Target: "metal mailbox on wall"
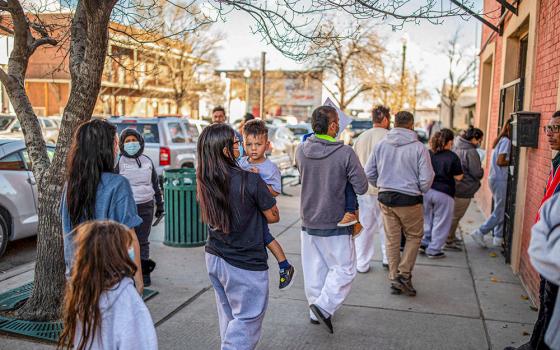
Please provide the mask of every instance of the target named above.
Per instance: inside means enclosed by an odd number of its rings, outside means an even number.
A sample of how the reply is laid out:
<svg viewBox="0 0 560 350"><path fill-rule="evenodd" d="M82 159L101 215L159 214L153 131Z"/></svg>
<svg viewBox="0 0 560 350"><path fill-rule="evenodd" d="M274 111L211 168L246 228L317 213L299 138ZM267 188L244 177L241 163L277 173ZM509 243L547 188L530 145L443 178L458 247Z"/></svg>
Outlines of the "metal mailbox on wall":
<svg viewBox="0 0 560 350"><path fill-rule="evenodd" d="M513 146L518 147L527 147L538 148L538 139L540 127L540 113L532 112L527 112L520 111L511 114L512 118L511 127L511 137Z"/></svg>

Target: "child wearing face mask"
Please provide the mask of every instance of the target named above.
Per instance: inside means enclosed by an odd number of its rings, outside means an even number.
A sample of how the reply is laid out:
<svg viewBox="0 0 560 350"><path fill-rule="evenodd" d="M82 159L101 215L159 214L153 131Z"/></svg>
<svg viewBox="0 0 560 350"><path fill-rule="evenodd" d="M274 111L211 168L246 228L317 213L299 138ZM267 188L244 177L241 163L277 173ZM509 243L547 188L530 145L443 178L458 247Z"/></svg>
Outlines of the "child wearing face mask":
<svg viewBox="0 0 560 350"><path fill-rule="evenodd" d="M137 207L138 215L142 218L143 223L135 229L140 246L140 254L144 285L148 287L151 283L150 274L155 267L155 262L149 258L149 237L151 230L152 221L154 216L154 199L155 201L155 216L159 218L164 215L163 201L158 179L154 164L150 158L143 154L144 146L144 140L141 134L134 129L126 129L122 131L119 140L119 146L121 154L116 167L116 172L127 178L130 183Z"/></svg>

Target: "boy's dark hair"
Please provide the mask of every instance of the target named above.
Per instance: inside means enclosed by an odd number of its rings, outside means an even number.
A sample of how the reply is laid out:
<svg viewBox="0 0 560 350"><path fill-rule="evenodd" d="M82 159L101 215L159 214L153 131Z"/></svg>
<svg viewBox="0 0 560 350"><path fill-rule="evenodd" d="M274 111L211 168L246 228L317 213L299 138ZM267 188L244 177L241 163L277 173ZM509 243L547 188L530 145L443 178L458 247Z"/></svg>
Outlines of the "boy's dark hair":
<svg viewBox="0 0 560 350"><path fill-rule="evenodd" d="M473 139L479 140L482 139L484 133L483 132L481 129L473 127L471 124L467 130L466 130L462 136L465 140L471 141Z"/></svg>
<svg viewBox="0 0 560 350"><path fill-rule="evenodd" d="M395 116L395 127L408 127L414 124L414 117L411 112L403 111L399 111Z"/></svg>
<svg viewBox="0 0 560 350"><path fill-rule="evenodd" d="M254 119L246 122L243 127L243 135L246 136L248 135L255 136L263 135L268 136L268 130L265 122L259 119Z"/></svg>
<svg viewBox="0 0 560 350"><path fill-rule="evenodd" d="M216 112L220 112L220 111L224 113L225 115L225 111L224 107L221 106L217 106L213 108L212 113L213 115Z"/></svg>
<svg viewBox="0 0 560 350"><path fill-rule="evenodd" d="M249 122L248 121L256 119L256 117L252 114L250 113L246 113L243 117L243 121L245 122Z"/></svg>
<svg viewBox="0 0 560 350"><path fill-rule="evenodd" d="M552 116L552 118L560 118L560 110L559 110L555 112Z"/></svg>
<svg viewBox="0 0 560 350"><path fill-rule="evenodd" d="M311 122L313 131L317 134L326 134L328 130L329 124L337 117L337 112L335 108L330 106L320 106L315 109L312 114Z"/></svg>
<svg viewBox="0 0 560 350"><path fill-rule="evenodd" d="M373 123L380 123L382 122L384 118L390 119L390 108L382 105L378 105L373 108L372 113L372 119Z"/></svg>

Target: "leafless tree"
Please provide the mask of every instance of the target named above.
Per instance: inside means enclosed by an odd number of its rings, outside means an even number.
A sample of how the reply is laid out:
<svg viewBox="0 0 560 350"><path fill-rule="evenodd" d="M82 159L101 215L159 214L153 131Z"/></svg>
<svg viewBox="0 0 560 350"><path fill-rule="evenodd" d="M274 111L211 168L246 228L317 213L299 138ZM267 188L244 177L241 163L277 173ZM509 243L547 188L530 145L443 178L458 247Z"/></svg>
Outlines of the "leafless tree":
<svg viewBox="0 0 560 350"><path fill-rule="evenodd" d="M390 21L389 25L397 27L408 21L430 21L438 23L447 16L464 16L464 12L456 7L445 8L434 0L417 6L407 0L377 1L278 0L273 2L264 0L211 0L199 5L196 0L84 0L68 1L72 11L62 28L55 30L39 16L26 11L22 5L29 2L22 0L0 0L0 15L4 15L0 30L14 37L14 48L9 59L7 71L0 71L0 81L4 86L20 122L32 165L32 170L38 185L38 249L34 287L31 297L17 313L24 319L45 320L58 318L65 281L59 206L65 180L65 164L72 135L80 123L90 119L99 94L108 45L109 29L139 44L162 41L179 34L162 31L161 21L165 21L166 15L158 10L162 4L183 10L192 15L208 12L207 20L196 25L218 21L238 11L248 13L253 21L253 31L288 57L302 59L308 56L312 46L320 46L325 40L333 37L332 32L323 31L322 20L334 12L344 12L355 18L370 21L374 19ZM70 75L72 83L69 98L63 113L62 124L54 158L50 161L39 123L25 90L25 75L31 55L42 45L67 45ZM340 38L350 37L356 33L353 29L339 35ZM197 28L184 28L181 32L188 32ZM43 10L40 5L35 9L38 13ZM11 18L10 23L6 24L5 18Z"/></svg>
<svg viewBox="0 0 560 350"><path fill-rule="evenodd" d="M357 27L358 34L349 39L341 41L336 33L330 31L338 25L334 21L330 20L324 23L325 32L331 33L330 37L322 41L320 45L313 46L310 53L309 67L314 70L323 70L326 76L322 83L325 88L333 97L341 109L345 110L353 101L364 93L373 89L375 84L379 81L379 77L382 73L384 49L377 34L370 28ZM334 82L334 89L332 86L330 82Z"/></svg>
<svg viewBox="0 0 560 350"><path fill-rule="evenodd" d="M439 91L442 97L442 101L449 109L449 113L450 127L453 128L455 112L455 109L457 102L469 86L467 85L472 78L476 67L476 58L467 54L459 46L460 36L460 30L456 31L447 44L446 53L449 63L449 68L448 75L444 82L442 89Z"/></svg>
<svg viewBox="0 0 560 350"><path fill-rule="evenodd" d="M178 114L185 103L189 104L196 103L200 94L205 91L212 90L218 83L218 77L211 73L218 64L217 50L224 37L223 33L212 31L212 24L206 22L205 17L195 16L174 8L171 20L164 31L171 33L181 33L167 49L167 54L162 57L161 65L167 69L167 77L162 78L169 80L173 89L173 96ZM185 33L180 31L186 26L194 27L189 23L194 21L205 22L195 30Z"/></svg>

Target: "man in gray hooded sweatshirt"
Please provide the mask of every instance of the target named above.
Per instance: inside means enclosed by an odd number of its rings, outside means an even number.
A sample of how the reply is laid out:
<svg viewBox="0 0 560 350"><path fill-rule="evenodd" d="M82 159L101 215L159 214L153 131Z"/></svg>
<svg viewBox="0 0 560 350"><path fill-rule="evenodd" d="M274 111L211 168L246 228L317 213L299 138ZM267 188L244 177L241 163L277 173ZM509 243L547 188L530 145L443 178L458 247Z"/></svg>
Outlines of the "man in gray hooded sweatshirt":
<svg viewBox="0 0 560 350"><path fill-rule="evenodd" d="M378 198L383 216L386 239L386 245L392 293L397 294L405 293L410 296L416 296L416 291L411 282L411 277L423 234L423 196L431 187L435 175L432 166L428 149L421 143L413 129L414 123L414 117L410 112L401 111L395 115L395 127L378 143L365 168L366 174L370 183L379 189ZM406 244L401 258L400 251L401 229L406 237Z"/></svg>
<svg viewBox="0 0 560 350"><path fill-rule="evenodd" d="M356 274L356 258L353 241L351 237L351 227L339 227L338 224L345 214L345 191L347 183L351 184L356 194L365 194L368 189L368 181L358 158L352 148L335 139L339 130L339 118L335 108L328 106L321 106L314 110L312 117L312 127L315 134L299 145L296 154L296 163L300 172L302 185L301 200L302 231L301 236L302 264L306 297L310 305L311 323L324 325L330 333L333 333L331 317L342 304L350 291L351 284Z"/></svg>

